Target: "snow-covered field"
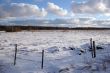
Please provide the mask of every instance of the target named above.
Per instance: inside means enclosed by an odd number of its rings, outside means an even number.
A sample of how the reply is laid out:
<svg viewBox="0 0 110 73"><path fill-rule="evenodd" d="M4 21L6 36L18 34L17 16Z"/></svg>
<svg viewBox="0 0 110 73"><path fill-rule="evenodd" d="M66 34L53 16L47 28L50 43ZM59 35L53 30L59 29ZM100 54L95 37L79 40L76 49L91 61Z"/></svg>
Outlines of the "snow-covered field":
<svg viewBox="0 0 110 73"><path fill-rule="evenodd" d="M0 73L110 73L110 34L110 30L82 30L64 31L60 30L56 31L44 30L46 31L41 31L31 32L27 31L19 32L0 32ZM92 58L91 53L89 50L90 44L90 38L94 38L92 39L96 42L96 46L98 47L102 47L104 49L97 49L96 52L97 54L96 58ZM14 57L14 52L15 48L14 44L18 44L17 63L14 67L13 63ZM41 69L41 62L42 50L45 50L44 57L44 67L45 68Z"/></svg>

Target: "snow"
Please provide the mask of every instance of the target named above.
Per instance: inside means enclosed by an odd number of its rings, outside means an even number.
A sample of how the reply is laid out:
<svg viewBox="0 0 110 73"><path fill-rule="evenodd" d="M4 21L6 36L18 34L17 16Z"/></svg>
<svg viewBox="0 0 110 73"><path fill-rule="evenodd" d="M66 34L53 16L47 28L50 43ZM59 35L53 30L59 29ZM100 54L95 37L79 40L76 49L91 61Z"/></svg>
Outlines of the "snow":
<svg viewBox="0 0 110 73"><path fill-rule="evenodd" d="M0 64L0 73L20 73L17 69L17 68L8 63L4 63L1 59Z"/></svg>
<svg viewBox="0 0 110 73"><path fill-rule="evenodd" d="M2 73L109 73L110 71L110 53L109 49L110 45L110 30L75 30L71 31L67 30L68 31L57 30L55 31L45 30L39 31L41 30L34 32L25 31L19 32L0 32L0 61L4 61L2 62L4 63L0 62L0 66L3 65L3 68L0 67L1 70L0 71L5 71ZM90 43L90 38L91 38L96 42L96 46L105 48L103 49L98 49L96 50L97 54L96 58L92 58L91 53L91 51L89 51ZM13 64L14 57L15 45L13 44L17 44L18 51L17 54L17 62L15 66ZM42 70L41 68L42 50L44 50L44 67Z"/></svg>

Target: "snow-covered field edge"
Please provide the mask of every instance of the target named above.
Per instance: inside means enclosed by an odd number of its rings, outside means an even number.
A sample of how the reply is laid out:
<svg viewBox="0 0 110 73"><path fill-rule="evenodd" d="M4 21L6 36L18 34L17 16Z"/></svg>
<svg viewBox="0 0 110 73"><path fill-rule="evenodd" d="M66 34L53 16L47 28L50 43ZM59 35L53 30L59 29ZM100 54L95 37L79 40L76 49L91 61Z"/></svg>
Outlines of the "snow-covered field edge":
<svg viewBox="0 0 110 73"><path fill-rule="evenodd" d="M0 34L0 60L3 62L0 62L0 73L109 73L110 71L110 53L109 49L110 45L110 30L94 31L80 31L76 30L78 31L47 31L29 32L10 32L12 33L2 32ZM104 48L103 49L99 49L97 48L96 53L96 58L92 58L91 53L91 51L89 51L90 43L90 38L92 38L96 43L96 47L100 47ZM13 64L15 47L14 44L17 44L18 51L17 54L17 64L14 66ZM42 50L44 50L44 67L45 68L41 69L41 62Z"/></svg>

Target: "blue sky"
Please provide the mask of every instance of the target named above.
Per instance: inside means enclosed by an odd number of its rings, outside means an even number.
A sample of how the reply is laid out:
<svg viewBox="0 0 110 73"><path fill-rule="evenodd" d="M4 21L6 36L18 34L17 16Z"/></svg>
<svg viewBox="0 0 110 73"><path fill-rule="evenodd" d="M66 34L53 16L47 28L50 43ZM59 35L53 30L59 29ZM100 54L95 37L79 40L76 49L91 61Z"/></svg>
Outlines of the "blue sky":
<svg viewBox="0 0 110 73"><path fill-rule="evenodd" d="M37 5L42 8L42 7L46 8L47 7L47 3L50 2L55 3L55 4L67 9L70 9L70 5L72 1L73 0L8 0L10 1L4 0L0 0L0 4L4 4L17 3L25 3Z"/></svg>
<svg viewBox="0 0 110 73"><path fill-rule="evenodd" d="M23 3L36 4L40 6L38 7L46 7L46 6L48 2L52 2L61 6L65 7L65 8L69 7L70 4L72 0L0 0L0 4L13 3Z"/></svg>
<svg viewBox="0 0 110 73"><path fill-rule="evenodd" d="M26 8L25 6L28 4L30 4L27 8L32 6L33 5L34 5L40 9L36 11L36 15L38 11L42 13L42 8L44 9L44 12L48 12L44 15L43 16L44 17L51 18L68 17L72 16L76 14L86 14L93 15L94 17L94 14L96 18L97 16L95 15L100 14L105 15L105 13L109 15L110 11L109 12L110 4L106 3L109 2L110 2L110 0L0 0L0 12L1 10L2 14L0 14L1 19L3 16L3 18L6 17L18 17L14 15L13 16L11 12L9 15L11 16L6 16L5 13L7 14L9 14L5 12L7 12L6 8L10 9L9 13L10 12L13 11L11 10L15 11L17 10L11 9L16 6L16 8L19 8L21 4L22 3L25 5L21 7L22 9L24 6L26 10ZM29 13L27 15L23 15L25 16L34 16L35 18L35 14L32 12L31 12L30 15L28 15ZM33 11L30 9L29 9L24 11L27 11L24 13L28 12L28 10L30 11ZM16 5L12 5L12 3L16 3ZM22 16L22 12L18 12L19 15L21 13ZM21 9L18 9L18 10L19 11ZM40 17L42 17L42 14L41 15ZM54 7L57 6L57 8ZM38 18L37 15L36 18ZM64 11L64 15L63 13ZM62 12L62 16L61 14ZM9 7L11 8L8 8Z"/></svg>
<svg viewBox="0 0 110 73"><path fill-rule="evenodd" d="M23 19L42 19L42 20L46 19L50 20L48 22L51 20L62 19L64 19L65 22L65 18L68 22L68 20L72 20L73 19L72 23L70 21L70 24L79 24L78 22L82 23L81 22L80 18L86 19L88 18L88 20L86 22L86 23L90 21L95 22L92 20L98 20L96 21L101 20L106 21L110 20L110 0L0 0L0 22L10 21L11 19L11 21ZM90 26L92 25L88 23L87 25ZM59 22L60 23L63 21ZM76 21L77 18L77 22ZM69 24L68 26L70 26ZM100 26L99 24L98 26Z"/></svg>
<svg viewBox="0 0 110 73"><path fill-rule="evenodd" d="M71 7L73 1L75 1L77 3L81 3L85 1L88 1L86 0L0 0L0 4L8 5L12 3L17 3L18 4L22 3L27 4L36 5L40 8L44 8L47 9L49 1L51 3L52 3L60 8L62 8L68 11L68 12L72 12ZM48 13L46 16L48 18L53 18L56 17L54 18L60 17L62 16L59 16L53 13L49 12ZM67 13L69 14L65 15L65 17L69 17L67 16L71 13Z"/></svg>

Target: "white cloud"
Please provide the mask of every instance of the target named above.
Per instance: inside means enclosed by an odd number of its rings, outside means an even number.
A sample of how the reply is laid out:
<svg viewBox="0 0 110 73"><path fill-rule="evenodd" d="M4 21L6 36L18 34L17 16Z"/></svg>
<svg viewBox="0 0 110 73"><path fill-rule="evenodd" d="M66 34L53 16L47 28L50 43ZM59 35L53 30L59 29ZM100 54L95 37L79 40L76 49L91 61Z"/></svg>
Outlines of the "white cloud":
<svg viewBox="0 0 110 73"><path fill-rule="evenodd" d="M0 18L13 17L22 17L33 16L37 16L42 17L47 15L47 11L43 8L41 9L36 5L29 4L21 3L12 3L8 5L0 5Z"/></svg>
<svg viewBox="0 0 110 73"><path fill-rule="evenodd" d="M48 8L47 6L48 11L52 13L60 16L64 16L67 15L68 11L67 13L67 10L62 8L57 5L56 5L53 3L48 2Z"/></svg>
<svg viewBox="0 0 110 73"><path fill-rule="evenodd" d="M110 0L88 0L87 2L83 3L72 2L72 11L77 14L78 13L85 13L94 14L103 13L101 14L106 13L110 13Z"/></svg>
<svg viewBox="0 0 110 73"><path fill-rule="evenodd" d="M103 15L107 16L110 16L110 13L106 13Z"/></svg>

